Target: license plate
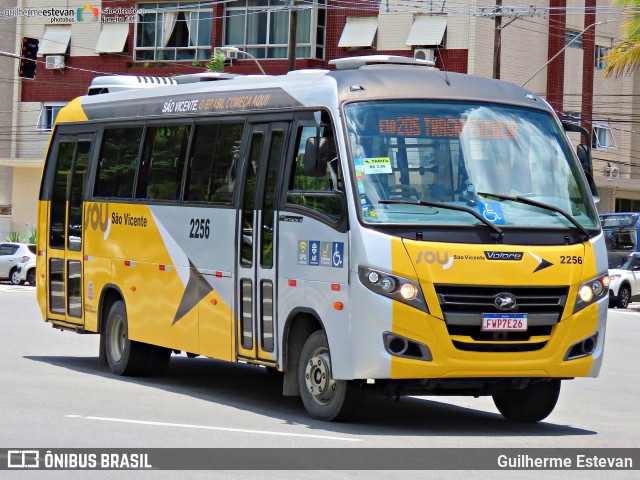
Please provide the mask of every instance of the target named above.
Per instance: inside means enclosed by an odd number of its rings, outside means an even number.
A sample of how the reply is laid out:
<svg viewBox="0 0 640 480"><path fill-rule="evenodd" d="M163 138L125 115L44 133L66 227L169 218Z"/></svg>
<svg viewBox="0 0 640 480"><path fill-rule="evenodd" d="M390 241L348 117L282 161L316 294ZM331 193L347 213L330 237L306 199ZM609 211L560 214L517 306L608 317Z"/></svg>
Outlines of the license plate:
<svg viewBox="0 0 640 480"><path fill-rule="evenodd" d="M527 331L527 314L502 314L484 313L482 316L482 320L481 331Z"/></svg>

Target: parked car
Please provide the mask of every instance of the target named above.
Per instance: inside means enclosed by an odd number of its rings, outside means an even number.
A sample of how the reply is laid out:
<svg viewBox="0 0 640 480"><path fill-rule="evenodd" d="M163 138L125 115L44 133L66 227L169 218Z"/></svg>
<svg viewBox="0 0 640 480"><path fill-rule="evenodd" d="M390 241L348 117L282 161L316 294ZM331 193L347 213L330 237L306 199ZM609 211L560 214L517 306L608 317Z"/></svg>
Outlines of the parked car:
<svg viewBox="0 0 640 480"><path fill-rule="evenodd" d="M36 245L34 244L10 242L2 242L0 245L0 280L10 280L13 284L17 285L21 283L17 276L17 269L19 264L32 258L35 260L36 254Z"/></svg>
<svg viewBox="0 0 640 480"><path fill-rule="evenodd" d="M17 272L13 275L17 277L19 284L27 283L31 286L35 286L36 278L36 256L24 259L17 267ZM16 284L15 282L12 277L12 283Z"/></svg>
<svg viewBox="0 0 640 480"><path fill-rule="evenodd" d="M610 283L610 288L609 307L616 306L620 308L627 308L629 304L632 300L640 299L640 251L630 255L624 264L617 268L609 269Z"/></svg>

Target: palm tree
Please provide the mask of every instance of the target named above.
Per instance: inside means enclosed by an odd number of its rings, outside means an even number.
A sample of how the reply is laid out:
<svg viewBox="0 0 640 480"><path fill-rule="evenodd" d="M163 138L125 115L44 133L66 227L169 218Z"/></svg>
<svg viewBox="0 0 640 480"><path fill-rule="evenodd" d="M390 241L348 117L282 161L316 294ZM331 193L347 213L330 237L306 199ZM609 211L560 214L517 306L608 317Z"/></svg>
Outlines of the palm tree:
<svg viewBox="0 0 640 480"><path fill-rule="evenodd" d="M608 63L603 72L603 77L612 76L617 76L631 73L640 67L640 0L613 0L614 4L618 5L622 8L627 19L622 26L622 39L611 50L604 58Z"/></svg>

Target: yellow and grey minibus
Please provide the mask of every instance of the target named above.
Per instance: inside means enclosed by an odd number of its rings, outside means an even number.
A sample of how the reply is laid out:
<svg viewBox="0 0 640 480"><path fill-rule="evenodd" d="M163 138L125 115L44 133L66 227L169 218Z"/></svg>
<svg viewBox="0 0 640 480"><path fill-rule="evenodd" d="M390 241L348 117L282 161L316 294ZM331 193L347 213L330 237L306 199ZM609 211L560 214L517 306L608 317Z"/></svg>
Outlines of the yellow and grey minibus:
<svg viewBox="0 0 640 480"><path fill-rule="evenodd" d="M510 83L436 70L430 62L391 55L334 59L332 70L301 70L278 76L232 76L106 93L108 85L73 101L60 111L47 154L39 200L37 292L43 318L56 328L100 335L100 356L115 375L148 375L164 371L174 351L234 362L248 362L282 373L284 396L299 396L311 417L327 420L346 419L370 389L398 395L491 395L504 418L531 423L546 418L556 405L562 380L597 376L602 363L608 299L606 247L595 206L589 149L572 147L565 129L545 99Z"/></svg>

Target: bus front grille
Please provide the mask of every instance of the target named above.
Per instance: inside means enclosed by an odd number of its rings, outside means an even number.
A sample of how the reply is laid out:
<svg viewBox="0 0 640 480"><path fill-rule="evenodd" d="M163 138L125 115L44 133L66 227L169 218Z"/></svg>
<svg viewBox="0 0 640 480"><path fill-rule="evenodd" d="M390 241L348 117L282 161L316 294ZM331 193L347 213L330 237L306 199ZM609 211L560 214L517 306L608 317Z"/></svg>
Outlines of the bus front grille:
<svg viewBox="0 0 640 480"><path fill-rule="evenodd" d="M518 352L533 351L542 349L551 336L553 328L562 317L568 294L568 287L526 287L434 285L448 331L453 344L458 350L481 352ZM510 294L516 299L516 307L507 313L527 314L528 327L526 331L481 331L482 315L486 313L505 313L496 306L496 297L501 294Z"/></svg>

